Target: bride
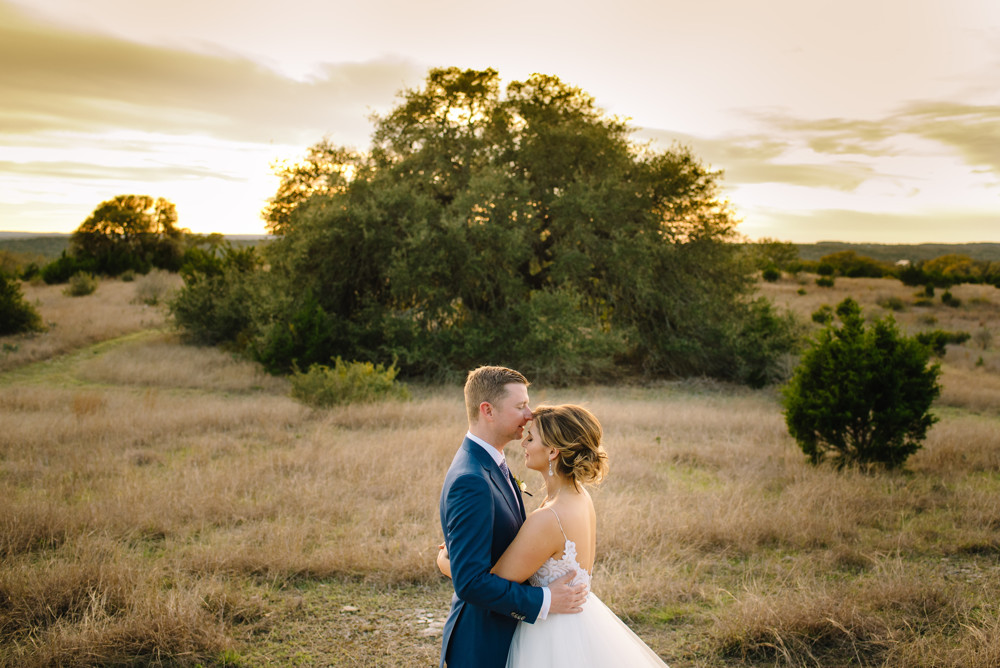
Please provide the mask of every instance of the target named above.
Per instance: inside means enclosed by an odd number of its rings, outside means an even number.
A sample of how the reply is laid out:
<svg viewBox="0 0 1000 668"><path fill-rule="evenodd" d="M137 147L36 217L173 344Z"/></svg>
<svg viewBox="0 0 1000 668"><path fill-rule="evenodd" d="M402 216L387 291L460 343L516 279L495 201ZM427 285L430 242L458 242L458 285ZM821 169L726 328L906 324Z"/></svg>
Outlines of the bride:
<svg viewBox="0 0 1000 668"><path fill-rule="evenodd" d="M515 539L490 571L508 580L543 586L571 572L577 572L573 582L590 586L596 547L596 516L591 498L583 484L601 482L607 471L607 455L601 444L602 430L600 423L588 410L576 405L538 406L521 442L527 468L543 473L547 493L539 508L528 515ZM667 666L591 591L581 613L570 615L554 614L533 624L518 623L507 658L507 668L576 668L624 666ZM450 565L446 549L440 549L437 562L442 572L450 577Z"/></svg>

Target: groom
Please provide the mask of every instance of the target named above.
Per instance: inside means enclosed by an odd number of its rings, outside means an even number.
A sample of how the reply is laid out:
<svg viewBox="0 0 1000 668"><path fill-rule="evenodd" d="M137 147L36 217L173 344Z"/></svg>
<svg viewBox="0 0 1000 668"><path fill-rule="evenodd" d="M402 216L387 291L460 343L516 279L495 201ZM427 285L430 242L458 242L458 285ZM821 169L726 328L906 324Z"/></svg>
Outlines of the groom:
<svg viewBox="0 0 1000 668"><path fill-rule="evenodd" d="M543 588L512 582L491 574L490 570L514 538L525 517L523 502L518 488L505 463L503 449L508 442L521 438L525 424L531 419L527 388L529 383L520 372L502 367L484 366L470 372L465 385L465 400L469 421L469 430L446 475L440 502L440 516L451 565L451 574L455 591L450 612L444 628L441 665L450 668L503 668L517 621L532 623L551 614L580 612L586 596L583 585L571 586L568 581L576 574L571 573Z"/></svg>

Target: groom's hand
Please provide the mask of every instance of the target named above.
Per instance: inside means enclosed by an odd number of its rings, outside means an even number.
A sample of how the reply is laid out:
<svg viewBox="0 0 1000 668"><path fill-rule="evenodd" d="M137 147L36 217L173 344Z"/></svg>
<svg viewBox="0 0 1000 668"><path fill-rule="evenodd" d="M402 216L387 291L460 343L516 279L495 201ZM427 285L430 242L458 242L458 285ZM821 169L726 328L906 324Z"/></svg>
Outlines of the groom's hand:
<svg viewBox="0 0 1000 668"><path fill-rule="evenodd" d="M549 613L564 614L578 613L582 611L582 607L586 600L587 592L585 584L571 585L570 580L577 575L575 571L553 581L549 586L551 597Z"/></svg>

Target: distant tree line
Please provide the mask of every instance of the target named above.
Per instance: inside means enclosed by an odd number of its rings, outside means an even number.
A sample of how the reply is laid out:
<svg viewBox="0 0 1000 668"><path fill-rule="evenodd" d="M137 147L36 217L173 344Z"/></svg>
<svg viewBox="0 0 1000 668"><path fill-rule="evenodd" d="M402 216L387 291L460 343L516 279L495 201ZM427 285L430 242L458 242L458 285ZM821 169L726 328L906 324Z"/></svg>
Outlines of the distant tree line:
<svg viewBox="0 0 1000 668"><path fill-rule="evenodd" d="M177 272L187 265L200 266L214 258L220 258L231 244L220 234L199 235L178 227L175 205L167 200L146 195L119 195L98 205L94 211L70 236L67 243L64 239L42 239L40 244L27 245L24 240L12 240L9 246L19 248L15 241L21 241L20 251L0 249L0 274L25 280L42 280L48 284L67 283L76 275L117 277L126 274L144 274L153 269ZM59 255L48 262L44 256L55 247Z"/></svg>
<svg viewBox="0 0 1000 668"><path fill-rule="evenodd" d="M946 288L963 283L988 284L1000 287L1000 261L990 260L977 260L963 254L949 253L932 259L898 263L880 260L860 254L852 250L841 250L823 256L817 260L801 260L796 244L770 239L763 239L758 242L746 245L745 249L754 264L762 273L765 279L776 280L782 272L793 274L807 272L825 276L849 277L896 278L908 285Z"/></svg>

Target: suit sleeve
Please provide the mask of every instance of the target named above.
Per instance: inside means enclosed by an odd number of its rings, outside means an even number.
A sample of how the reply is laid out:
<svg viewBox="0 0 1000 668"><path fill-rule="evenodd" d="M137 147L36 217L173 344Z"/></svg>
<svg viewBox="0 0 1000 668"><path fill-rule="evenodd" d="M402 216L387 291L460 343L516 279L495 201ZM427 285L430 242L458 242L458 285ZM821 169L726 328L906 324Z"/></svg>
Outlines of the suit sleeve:
<svg viewBox="0 0 1000 668"><path fill-rule="evenodd" d="M458 597L471 604L532 624L537 617L543 602L543 594L540 588L509 581L490 573L494 518L493 496L487 480L475 475L463 475L456 479L447 493L445 526L454 587Z"/></svg>

